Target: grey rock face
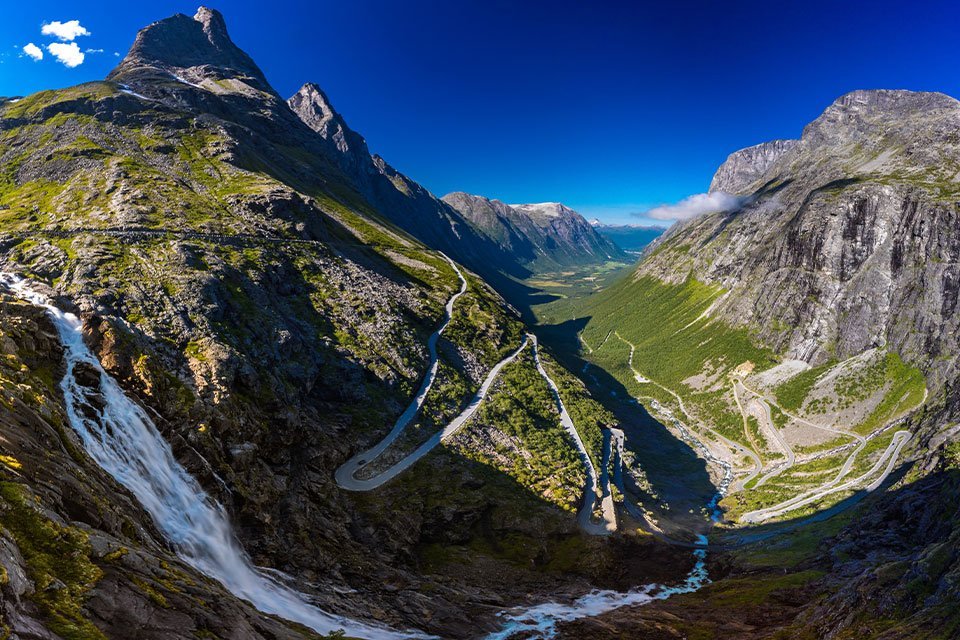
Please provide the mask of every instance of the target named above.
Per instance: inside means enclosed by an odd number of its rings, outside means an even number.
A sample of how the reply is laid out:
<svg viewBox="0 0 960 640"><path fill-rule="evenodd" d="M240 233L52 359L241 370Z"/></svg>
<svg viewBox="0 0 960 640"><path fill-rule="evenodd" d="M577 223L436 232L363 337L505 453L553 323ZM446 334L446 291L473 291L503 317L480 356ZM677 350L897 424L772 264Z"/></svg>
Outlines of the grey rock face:
<svg viewBox="0 0 960 640"><path fill-rule="evenodd" d="M724 192L734 194L743 194L749 192L749 187L762 177L773 164L789 151L796 146L798 140L775 140L742 149L731 154L719 168L712 179L709 192Z"/></svg>
<svg viewBox="0 0 960 640"><path fill-rule="evenodd" d="M714 182L725 189L756 191L754 199L738 211L701 216L676 227L639 269L643 273L678 282L690 272L701 281L717 284L729 291L713 312L732 324L752 327L762 341L779 351L814 362L849 357L871 347L885 345L925 371L932 394L956 377L959 322L956 313L960 275L955 266L960 257L960 102L941 94L900 91L858 91L842 97L805 129L801 140L790 145L763 171L775 151L753 164L724 166ZM731 176L756 176L751 183ZM686 245L690 251L671 251Z"/></svg>
<svg viewBox="0 0 960 640"><path fill-rule="evenodd" d="M212 77L214 73L221 78L238 78L260 89L272 92L262 72L250 57L232 42L228 34L223 16L217 11L201 6L194 17L178 14L147 26L139 32L128 54L121 63L107 78L121 82L134 78L145 71L205 69L205 75ZM187 80L195 81L195 77Z"/></svg>
<svg viewBox="0 0 960 640"><path fill-rule="evenodd" d="M627 260L626 254L612 242L598 233L580 214L559 203L508 205L500 201L455 191L443 197L443 201L452 206L476 227L512 254L529 264L539 261L543 267L573 265L610 260Z"/></svg>
<svg viewBox="0 0 960 640"><path fill-rule="evenodd" d="M316 84L306 83L295 95L288 99L288 104L303 122L331 144L331 153L349 173L354 174L370 163L371 155L363 137L349 128L341 115L334 109L325 93Z"/></svg>

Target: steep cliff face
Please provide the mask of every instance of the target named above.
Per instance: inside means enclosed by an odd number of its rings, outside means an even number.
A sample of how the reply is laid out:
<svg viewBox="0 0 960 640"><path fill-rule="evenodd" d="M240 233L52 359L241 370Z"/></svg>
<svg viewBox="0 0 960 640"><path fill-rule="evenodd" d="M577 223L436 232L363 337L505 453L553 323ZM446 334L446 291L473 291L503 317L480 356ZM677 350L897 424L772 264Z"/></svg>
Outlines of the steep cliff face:
<svg viewBox="0 0 960 640"><path fill-rule="evenodd" d="M705 215L673 228L640 266L638 273L677 282L689 276L723 288L725 293L710 311L711 316L751 329L761 342L784 354L814 363L846 358L876 346L885 346L923 369L936 392L943 389L957 375L957 275L954 268L960 247L957 223L960 186L960 103L946 95L900 91L858 91L840 98L804 130L801 140L783 151L766 169L737 182L726 182L726 187L747 196L744 205L735 211Z"/></svg>
<svg viewBox="0 0 960 640"><path fill-rule="evenodd" d="M739 194L747 189L767 172L772 165L797 144L798 140L775 140L742 149L731 154L719 168L712 179L709 190L735 194Z"/></svg>
<svg viewBox="0 0 960 640"><path fill-rule="evenodd" d="M602 262L610 260L628 261L628 256L612 242L598 233L580 214L559 203L508 205L500 201L455 191L443 197L443 201L458 211L488 237L524 263L542 269Z"/></svg>

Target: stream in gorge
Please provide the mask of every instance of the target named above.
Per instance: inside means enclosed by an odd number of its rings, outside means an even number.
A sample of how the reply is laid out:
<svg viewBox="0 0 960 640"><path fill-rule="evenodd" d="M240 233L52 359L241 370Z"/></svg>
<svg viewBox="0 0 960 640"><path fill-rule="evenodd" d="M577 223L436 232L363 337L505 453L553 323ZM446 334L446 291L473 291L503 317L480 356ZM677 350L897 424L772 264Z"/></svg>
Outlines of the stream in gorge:
<svg viewBox="0 0 960 640"><path fill-rule="evenodd" d="M637 587L625 592L610 590L595 590L569 603L548 602L528 608L516 608L497 614L504 622L500 630L487 636L485 640L506 640L521 633L531 640L545 640L556 637L558 624L588 617L594 617L622 607L643 605L677 595L695 592L710 583L706 562L708 540L704 534L697 534L693 552L695 563L683 582L677 585L670 586L654 583ZM701 448L701 453L710 461L720 465L723 473L718 490L711 498L706 505L710 521L717 524L723 517L719 504L728 491L732 481L733 473L730 465L712 455L706 448L684 428L680 431L684 439ZM614 479L621 478L622 458L618 454ZM627 496L621 479L617 484L626 504ZM613 437L606 437L606 446L610 448ZM637 517L643 518L642 513L636 513Z"/></svg>

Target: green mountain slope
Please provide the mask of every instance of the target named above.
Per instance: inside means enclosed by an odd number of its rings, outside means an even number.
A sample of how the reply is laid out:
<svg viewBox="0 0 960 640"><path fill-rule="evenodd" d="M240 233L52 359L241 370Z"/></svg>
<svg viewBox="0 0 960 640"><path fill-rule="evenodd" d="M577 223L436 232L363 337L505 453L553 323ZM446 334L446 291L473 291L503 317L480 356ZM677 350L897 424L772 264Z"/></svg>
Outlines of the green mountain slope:
<svg viewBox="0 0 960 640"><path fill-rule="evenodd" d="M950 419L957 352L953 339L955 284L950 274L955 228L950 222L956 208L949 195L957 183L951 168L958 150L950 126L960 112L960 103L943 95L880 91L845 95L805 130L802 140L735 153L718 172L714 185L739 191L740 206L679 223L646 250L636 272L588 299L556 302L550 317L582 318L583 355L608 370L634 395L646 400L668 423L672 415L696 429L715 455L732 463L738 478L726 503L729 520L796 517L836 503L875 478L898 444L897 430L915 431L925 402L932 410L918 432L928 434ZM826 490L821 500L788 500ZM789 508L775 513L769 508L778 504Z"/></svg>

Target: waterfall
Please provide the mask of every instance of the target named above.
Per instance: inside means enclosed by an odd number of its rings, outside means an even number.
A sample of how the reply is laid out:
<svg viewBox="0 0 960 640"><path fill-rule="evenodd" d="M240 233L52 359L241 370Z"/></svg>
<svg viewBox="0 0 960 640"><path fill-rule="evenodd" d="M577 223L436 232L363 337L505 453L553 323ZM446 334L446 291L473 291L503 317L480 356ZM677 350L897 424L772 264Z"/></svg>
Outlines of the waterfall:
<svg viewBox="0 0 960 640"><path fill-rule="evenodd" d="M0 273L0 282L20 297L45 308L55 324L64 347L67 370L61 383L69 421L91 458L135 496L186 563L221 583L233 594L248 601L261 611L302 624L324 634L343 629L347 635L379 640L427 637L417 632L399 632L327 613L309 603L304 595L281 584L253 565L236 539L224 509L212 499L177 461L153 422L139 405L128 398L120 386L104 369L83 341L80 320L73 314L62 312L45 296L31 289L29 282L12 274ZM86 388L78 384L73 371L81 364L99 372L100 391ZM89 413L96 413L97 419L87 418Z"/></svg>

